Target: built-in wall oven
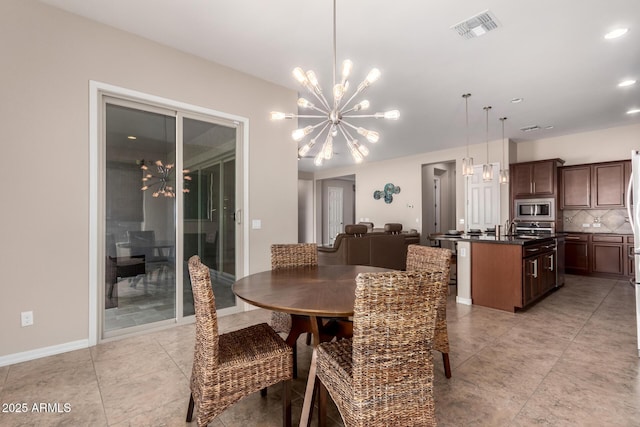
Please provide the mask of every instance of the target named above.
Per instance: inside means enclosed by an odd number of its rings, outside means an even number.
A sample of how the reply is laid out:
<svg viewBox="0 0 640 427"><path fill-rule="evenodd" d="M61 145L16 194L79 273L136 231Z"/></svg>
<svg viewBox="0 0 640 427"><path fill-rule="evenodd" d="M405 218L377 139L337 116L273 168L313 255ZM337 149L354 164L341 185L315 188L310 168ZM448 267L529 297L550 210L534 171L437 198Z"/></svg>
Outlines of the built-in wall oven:
<svg viewBox="0 0 640 427"><path fill-rule="evenodd" d="M514 199L514 220L519 221L555 221L556 214L555 211L555 198L541 198L537 199Z"/></svg>

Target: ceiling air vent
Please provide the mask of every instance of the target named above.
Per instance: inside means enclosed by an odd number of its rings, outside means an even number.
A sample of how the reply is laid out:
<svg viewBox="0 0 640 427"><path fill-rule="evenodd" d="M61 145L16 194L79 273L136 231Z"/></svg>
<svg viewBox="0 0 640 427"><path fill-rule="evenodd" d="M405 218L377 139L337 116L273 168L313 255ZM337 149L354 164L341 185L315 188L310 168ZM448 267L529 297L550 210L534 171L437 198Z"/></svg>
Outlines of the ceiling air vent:
<svg viewBox="0 0 640 427"><path fill-rule="evenodd" d="M525 132L530 132L540 130L540 127L537 125L530 125L532 126L527 126L519 129L522 131Z"/></svg>
<svg viewBox="0 0 640 427"><path fill-rule="evenodd" d="M459 35L466 39L469 39L479 37L499 27L497 20L489 10L486 10L466 20L454 25L450 28L456 30Z"/></svg>

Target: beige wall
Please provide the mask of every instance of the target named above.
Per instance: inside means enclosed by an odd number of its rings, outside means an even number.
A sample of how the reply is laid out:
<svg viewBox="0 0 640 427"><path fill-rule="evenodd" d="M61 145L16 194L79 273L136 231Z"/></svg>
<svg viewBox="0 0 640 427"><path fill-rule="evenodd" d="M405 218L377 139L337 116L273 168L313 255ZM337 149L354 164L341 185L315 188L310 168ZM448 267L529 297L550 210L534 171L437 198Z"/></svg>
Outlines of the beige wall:
<svg viewBox="0 0 640 427"><path fill-rule="evenodd" d="M296 149L288 137L295 124L290 122L274 124L267 119L270 110L293 110L296 100L295 92L56 9L32 0L3 0L0 4L0 55L2 59L2 78L0 82L0 116L2 120L2 155L0 166L4 192L0 220L3 244L0 253L2 275L0 303L0 357L88 339L89 310L89 81L93 80L242 117L249 118L249 218L262 220L262 230L249 230L249 270L255 272L269 267L269 245L276 241L297 241L297 170ZM20 328L20 311L33 310L35 325ZM278 167L274 168L268 159L278 158Z"/></svg>
<svg viewBox="0 0 640 427"><path fill-rule="evenodd" d="M352 174L356 174L356 220L365 217L369 218L377 227L389 222L401 222L404 229L415 228L422 232L423 227L422 220L421 165L451 161L456 161L459 172L461 160L466 154L466 147L458 147L449 149L379 162L368 163L330 170L319 171L314 174L315 180ZM509 142L506 156L510 163L557 158L565 159L565 165L617 160L630 158L631 149L640 149L640 125L631 125L522 143ZM401 187L401 193L395 196L392 204L386 204L381 200L373 200L373 190L381 189L388 181ZM464 179L458 171L456 175L456 215L458 219L465 218L464 205ZM502 184L500 193L501 207L501 224L509 217L509 193L508 186ZM486 158L486 145L481 143L470 146L470 156L474 158L474 164L483 164ZM490 141L489 158L491 162L502 162L502 140ZM464 229L459 223L457 229Z"/></svg>
<svg viewBox="0 0 640 427"><path fill-rule="evenodd" d="M460 171L462 158L466 155L466 147L457 147L450 149L399 158L386 161L368 163L330 170L319 171L314 174L316 180L353 174L356 176L356 212L355 217L357 221L361 218L368 218L378 227L391 222L402 223L405 230L416 229L422 233L422 166L428 164L457 161L456 170ZM456 218L461 219L465 218L464 207L464 180L461 174L457 172L455 185L456 189ZM401 187L401 192L394 196L393 203L387 204L382 200L375 200L372 193L376 190L382 190L387 182ZM490 141L489 160L495 162L502 162L502 140ZM470 145L470 154L479 165L486 159L486 144ZM508 214L508 186L501 186L501 216L505 221ZM458 225L458 229L463 229L464 225Z"/></svg>
<svg viewBox="0 0 640 427"><path fill-rule="evenodd" d="M640 124L625 126L589 132L581 133L517 144L517 161L522 162L541 159L560 158L565 160L565 165L569 165L630 159L631 150L640 148Z"/></svg>

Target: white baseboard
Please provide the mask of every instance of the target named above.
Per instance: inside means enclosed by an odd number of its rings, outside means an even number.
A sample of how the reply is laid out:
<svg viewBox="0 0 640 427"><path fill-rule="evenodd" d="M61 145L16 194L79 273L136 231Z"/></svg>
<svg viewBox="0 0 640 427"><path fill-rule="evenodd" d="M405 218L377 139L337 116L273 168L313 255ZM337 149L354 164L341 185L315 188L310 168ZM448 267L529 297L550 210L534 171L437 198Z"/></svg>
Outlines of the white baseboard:
<svg viewBox="0 0 640 427"><path fill-rule="evenodd" d="M472 305L472 299L468 298L464 298L459 296L456 296L456 303L467 305Z"/></svg>
<svg viewBox="0 0 640 427"><path fill-rule="evenodd" d="M90 347L88 339L84 339L67 343L46 347L40 348L24 352L11 354L4 356L0 356L0 367L36 359L49 356Z"/></svg>

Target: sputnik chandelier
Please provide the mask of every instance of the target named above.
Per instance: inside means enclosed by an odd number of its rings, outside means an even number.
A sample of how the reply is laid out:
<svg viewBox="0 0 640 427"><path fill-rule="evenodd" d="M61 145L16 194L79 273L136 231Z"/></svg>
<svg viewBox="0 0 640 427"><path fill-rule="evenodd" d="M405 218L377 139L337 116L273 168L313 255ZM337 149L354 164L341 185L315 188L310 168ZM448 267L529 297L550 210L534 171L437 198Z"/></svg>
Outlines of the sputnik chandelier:
<svg viewBox="0 0 640 427"><path fill-rule="evenodd" d="M369 108L369 100L363 100L350 107L353 100L379 78L381 73L377 68L372 69L348 99L349 79L353 66L353 62L347 59L342 63L341 78L340 82L336 82L336 0L333 0L333 102L329 103L323 92L315 74L312 70L306 71L298 67L293 70L293 74L300 84L312 94L320 105L316 105L305 98L299 98L297 103L300 108L315 111L322 114L299 115L291 113L271 112L271 120L278 120L298 118L321 119L318 123L297 129L292 132L292 139L297 142L302 142L307 135L312 135L311 139L300 147L298 151L299 157L306 156L327 131L321 148L314 157L315 166L321 166L325 160L330 160L333 156L333 140L340 133L345 139L350 152L355 162L360 163L369 153L369 149L361 142L354 138L351 132L355 132L365 138L371 143L376 143L380 136L378 132L351 124L345 119L366 118L380 118L396 120L401 116L398 110L368 114L354 114Z"/></svg>
<svg viewBox="0 0 640 427"><path fill-rule="evenodd" d="M154 163L157 168L157 175L153 175L149 170L149 168L145 163L143 159L140 163L141 164L141 168L144 172L144 175L142 179L143 184L142 191L146 191L152 187L157 186L159 187L153 192L152 196L158 198L161 194L165 197L175 197L175 189L170 185L171 179L171 174L174 168L173 164L164 165L161 160L158 160ZM187 169L183 169L183 179L188 182L191 181L191 176L187 175L190 171ZM189 193L190 190L186 187L186 181L183 189L183 193Z"/></svg>

